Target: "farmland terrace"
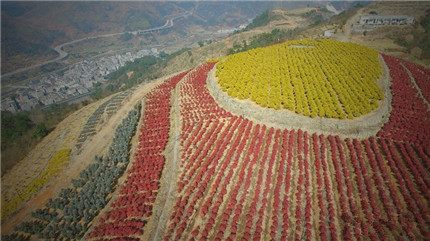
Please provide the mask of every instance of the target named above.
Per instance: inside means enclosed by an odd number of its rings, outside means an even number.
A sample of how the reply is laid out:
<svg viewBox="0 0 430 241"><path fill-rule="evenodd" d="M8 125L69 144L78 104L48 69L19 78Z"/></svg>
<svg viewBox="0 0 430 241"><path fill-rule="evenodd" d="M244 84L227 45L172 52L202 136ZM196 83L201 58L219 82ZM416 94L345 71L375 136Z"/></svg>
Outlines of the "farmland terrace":
<svg viewBox="0 0 430 241"><path fill-rule="evenodd" d="M391 95L389 118L376 133L360 138L320 132L292 126L273 126L244 113L230 111L227 103L219 103L210 90L208 77L223 60L205 63L193 69L158 82L145 91L134 92L128 108L122 108L122 122L117 127L110 147L92 161L53 199L34 204L39 208L24 218L20 224L3 232L3 240L51 239L72 240L110 240L114 239L141 240L251 240L284 240L288 239L325 240L356 240L361 239L384 240L423 240L430 236L430 174L430 109L423 98L429 100L430 70L381 53L370 53L373 57L368 61L381 61L390 82L390 95L378 90L377 80L384 70L369 79L374 85L369 84L368 103L350 111L356 114L348 122L377 109L380 101ZM130 157L132 139L139 139ZM339 118L347 112L333 111ZM134 106L143 99L144 107ZM98 133L92 139L100 138ZM314 118L303 114L304 118Z"/></svg>

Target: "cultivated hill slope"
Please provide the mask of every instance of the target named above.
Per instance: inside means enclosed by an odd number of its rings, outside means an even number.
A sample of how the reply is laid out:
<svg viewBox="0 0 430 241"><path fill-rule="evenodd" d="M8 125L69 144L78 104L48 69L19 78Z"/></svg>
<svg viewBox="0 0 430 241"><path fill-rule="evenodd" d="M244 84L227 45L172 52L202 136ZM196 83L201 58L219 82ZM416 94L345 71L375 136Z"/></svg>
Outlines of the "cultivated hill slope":
<svg viewBox="0 0 430 241"><path fill-rule="evenodd" d="M430 176L426 170L430 167L430 135L428 127L430 123L429 88L430 70L381 53L391 78L392 109L388 120L377 134L368 138L356 139L292 128L279 128L257 122L222 107L207 88L208 75L216 63L205 63L196 68L168 79L147 93L133 95L143 100L140 125L134 118L141 111L138 107L123 117L124 121L118 127L111 147L102 158L97 158L56 198L29 217L4 239L25 239L31 237L97 240L101 239L160 240L219 239L224 240L247 239L266 240L270 239L281 240L289 238L314 240L375 239L423 239L429 235L430 228L429 197ZM134 150L129 144L137 125L138 146ZM129 159L127 153L131 150L133 154Z"/></svg>
<svg viewBox="0 0 430 241"><path fill-rule="evenodd" d="M287 119L282 124L274 123L266 108L237 99L230 97L224 102L219 96L224 93L214 79L218 62L205 63L189 70L136 89L118 110L81 148L81 154L71 158L70 164L32 199L26 203L16 214L3 220L2 231L4 240L26 240L36 238L42 240L110 240L114 239L141 240L187 240L206 239L234 240L238 239L273 240L297 239L318 240L344 240L367 239L397 240L402 239L422 240L430 235L429 189L430 185L430 132L430 69L379 52L379 61L384 76L383 97L388 111L371 132L361 135L362 128L338 129L343 125L350 126L363 119L339 120L323 116L313 118L290 111L288 116L300 116L308 125L295 125ZM329 121L335 124L332 130L323 130L323 121ZM315 101L304 89L303 103ZM217 50L208 45L198 51L210 51L214 55ZM169 71L196 64L180 63ZM255 59L260 69L264 60ZM189 61L190 56L186 52L182 59ZM298 71L298 77L306 76L306 72ZM279 70L285 75L290 66ZM292 92L295 100L300 93ZM93 107L98 109L104 104L100 103ZM271 109L275 113L287 111ZM356 104L361 107L362 102L355 100ZM272 101L272 95L268 95L268 102ZM91 115L98 116L99 112L95 111ZM334 111L328 104L327 109Z"/></svg>
<svg viewBox="0 0 430 241"><path fill-rule="evenodd" d="M378 53L374 50L357 45L329 40L322 40L316 41L305 39L300 41L288 41L284 43L264 48L260 48L229 56L217 66L216 75L223 91L236 98L243 99L248 99L263 107L278 109L287 109L307 116L316 117L316 116L342 119L355 117L369 113L378 107L378 100L382 100L384 96L376 81L382 74L382 68L378 60Z"/></svg>

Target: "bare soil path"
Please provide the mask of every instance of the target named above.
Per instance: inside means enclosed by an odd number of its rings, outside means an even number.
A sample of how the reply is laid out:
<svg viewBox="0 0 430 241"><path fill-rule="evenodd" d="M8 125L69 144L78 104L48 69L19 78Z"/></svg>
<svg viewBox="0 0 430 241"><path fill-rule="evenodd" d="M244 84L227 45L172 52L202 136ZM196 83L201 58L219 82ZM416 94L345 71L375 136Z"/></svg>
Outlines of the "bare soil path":
<svg viewBox="0 0 430 241"><path fill-rule="evenodd" d="M348 19L344 26L344 32L337 35L337 39L344 42L350 42L352 41L352 37L351 35L353 26L356 22L360 15L362 15L364 10L366 10L366 8L360 8L355 15Z"/></svg>
<svg viewBox="0 0 430 241"><path fill-rule="evenodd" d="M85 123L91 114L93 113L97 106L104 102L106 100L102 100L84 107L70 115L60 123L56 127L53 131L46 136L38 145L31 150L27 156L20 161L2 176L1 180L2 198L2 205L4 205L19 195L44 171L50 160L59 149L73 149L81 131ZM74 151L71 152L71 159L75 155ZM48 180L48 184L53 180ZM6 214L7 219L8 214Z"/></svg>
<svg viewBox="0 0 430 241"><path fill-rule="evenodd" d="M170 113L170 124L171 122L168 144L165 151L166 161L161 180L162 180L160 191L158 194L157 200L154 206L154 212L153 216L148 224L146 235L144 236L144 240L155 240L153 241L161 240L164 236L165 232L168 227L166 227L171 213L173 212L173 207L176 200L177 189L176 188L176 182L178 178L180 165L179 152L180 126L180 108L178 103L179 99L179 87L181 81L173 91L171 103L172 107Z"/></svg>
<svg viewBox="0 0 430 241"><path fill-rule="evenodd" d="M418 93L421 98L427 106L428 109L430 109L430 104L423 95L421 90L419 86L417 84L415 80L415 79L412 74L406 66L402 63L401 64L401 65L405 70L408 74L411 80L411 81Z"/></svg>

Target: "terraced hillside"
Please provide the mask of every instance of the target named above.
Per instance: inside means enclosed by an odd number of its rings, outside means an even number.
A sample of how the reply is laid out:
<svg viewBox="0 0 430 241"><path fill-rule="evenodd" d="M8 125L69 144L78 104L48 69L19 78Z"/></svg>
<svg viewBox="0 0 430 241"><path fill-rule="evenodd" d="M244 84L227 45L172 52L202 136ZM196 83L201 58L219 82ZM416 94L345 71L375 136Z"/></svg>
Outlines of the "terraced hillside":
<svg viewBox="0 0 430 241"><path fill-rule="evenodd" d="M194 69L168 79L140 97L144 103L142 117L137 121L139 108L134 109L117 128L115 138L105 155L95 158L68 187L14 230L1 238L8 240L26 240L35 238L46 240L275 240L426 240L430 235L430 173L430 106L426 100L430 77L429 70L389 56L381 54L384 63L389 69L392 99L390 116L374 136L358 139L353 137L325 134L314 131L276 126L249 117L218 103L208 88L208 76L216 63L205 63ZM130 144L135 126L139 126L138 145L134 151ZM130 150L134 155L128 156Z"/></svg>
<svg viewBox="0 0 430 241"><path fill-rule="evenodd" d="M136 88L124 91L112 97L107 101L97 107L97 108L91 115L88 119L83 128L79 136L76 146L77 149L80 149L85 141L95 135L98 131L107 121L118 108L122 103Z"/></svg>

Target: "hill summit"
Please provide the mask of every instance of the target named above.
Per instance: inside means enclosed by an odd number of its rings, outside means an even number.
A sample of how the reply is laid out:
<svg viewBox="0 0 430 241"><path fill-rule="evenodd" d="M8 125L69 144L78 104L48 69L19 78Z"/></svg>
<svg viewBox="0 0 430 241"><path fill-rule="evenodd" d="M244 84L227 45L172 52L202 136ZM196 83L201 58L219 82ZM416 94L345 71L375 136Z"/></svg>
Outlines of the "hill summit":
<svg viewBox="0 0 430 241"><path fill-rule="evenodd" d="M351 43L346 43L325 39L316 41L307 39L295 40L263 48L259 48L229 56L217 65L217 72L218 82L224 92L226 92L232 97L240 99L248 99L262 107L277 109L285 109L314 118L318 116L322 117L342 119L347 118L351 119L369 113L378 107L378 101L384 99L384 94L375 81L383 74L377 51Z"/></svg>

